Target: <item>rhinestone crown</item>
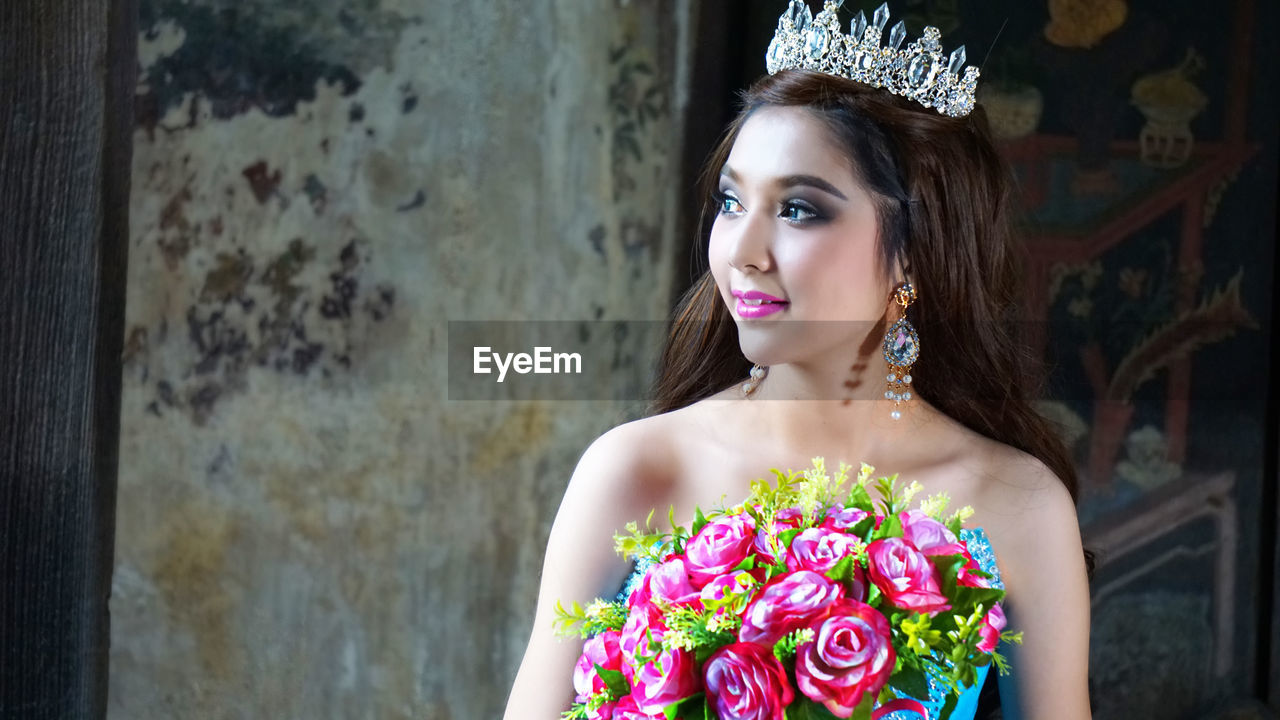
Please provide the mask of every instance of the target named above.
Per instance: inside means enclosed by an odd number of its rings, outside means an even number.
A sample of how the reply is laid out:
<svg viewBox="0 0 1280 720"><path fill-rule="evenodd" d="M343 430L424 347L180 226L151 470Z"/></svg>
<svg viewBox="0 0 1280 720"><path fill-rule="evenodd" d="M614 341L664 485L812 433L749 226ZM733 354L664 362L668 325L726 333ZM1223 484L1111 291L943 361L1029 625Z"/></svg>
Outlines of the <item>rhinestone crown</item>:
<svg viewBox="0 0 1280 720"><path fill-rule="evenodd" d="M908 98L950 117L963 117L974 108L979 69L973 66L965 67L966 55L963 45L954 50L945 62L940 42L941 32L934 26L925 27L921 38L899 50L906 37L906 24L900 20L889 32L888 45L880 45L889 17L887 2L878 8L869 23L861 10L852 21L849 35L841 32L837 12L844 0L827 0L815 18L804 0L790 0L789 6L779 19L778 26L766 56L766 65L769 75L785 69L809 69L840 76Z"/></svg>

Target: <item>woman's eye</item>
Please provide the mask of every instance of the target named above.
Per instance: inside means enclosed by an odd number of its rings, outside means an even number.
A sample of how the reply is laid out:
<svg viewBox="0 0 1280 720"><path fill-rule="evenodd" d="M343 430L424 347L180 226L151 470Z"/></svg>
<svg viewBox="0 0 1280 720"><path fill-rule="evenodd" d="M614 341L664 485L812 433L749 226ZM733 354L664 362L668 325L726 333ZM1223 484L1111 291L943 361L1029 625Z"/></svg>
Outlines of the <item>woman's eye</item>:
<svg viewBox="0 0 1280 720"><path fill-rule="evenodd" d="M722 192L717 194L717 201L720 213L723 214L738 212L742 209L740 203L734 198Z"/></svg>
<svg viewBox="0 0 1280 720"><path fill-rule="evenodd" d="M814 220L820 217L819 213L808 205L794 202L789 202L784 205L781 217L784 219L795 222L804 222Z"/></svg>

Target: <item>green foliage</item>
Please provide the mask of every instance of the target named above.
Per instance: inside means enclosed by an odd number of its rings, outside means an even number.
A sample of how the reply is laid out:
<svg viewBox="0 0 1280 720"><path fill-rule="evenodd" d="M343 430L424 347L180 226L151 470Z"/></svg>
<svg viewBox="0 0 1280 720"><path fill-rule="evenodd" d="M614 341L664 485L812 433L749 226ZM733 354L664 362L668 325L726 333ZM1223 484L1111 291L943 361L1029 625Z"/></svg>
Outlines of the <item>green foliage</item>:
<svg viewBox="0 0 1280 720"><path fill-rule="evenodd" d="M598 663L593 664L599 676L605 683L609 691L614 699L623 697L631 692L631 687L622 672L604 668Z"/></svg>
<svg viewBox="0 0 1280 720"><path fill-rule="evenodd" d="M909 617L902 620L899 624L903 635L905 647L917 656L927 656L932 653L932 649L940 644L943 638L943 631L932 627L932 618L928 615L921 613L914 613ZM900 654L900 658L910 657Z"/></svg>
<svg viewBox="0 0 1280 720"><path fill-rule="evenodd" d="M900 693L914 698L924 698L929 696L926 674L920 667L904 666L895 676L891 677L889 684Z"/></svg>
<svg viewBox="0 0 1280 720"><path fill-rule="evenodd" d="M855 555L843 557L836 565L826 572L826 577L834 581L842 583L848 587L857 579L857 571L859 562L859 558Z"/></svg>
<svg viewBox="0 0 1280 720"><path fill-rule="evenodd" d="M708 609L700 610L687 606L665 608L664 619L669 629L664 635L662 643L664 647L696 651L704 649L714 650L734 642L736 625L725 628L717 628L712 626L715 616L714 610Z"/></svg>
<svg viewBox="0 0 1280 720"><path fill-rule="evenodd" d="M715 716L708 705L704 693L697 693L689 697L665 707L663 712L667 720L715 720Z"/></svg>
<svg viewBox="0 0 1280 720"><path fill-rule="evenodd" d="M943 718L950 717L954 711L959 699L959 693L949 693L940 711L939 716Z"/></svg>
<svg viewBox="0 0 1280 720"><path fill-rule="evenodd" d="M636 522L630 522L625 527L626 534L620 533L614 535L615 551L627 559L637 559L644 557L656 562L661 560L661 550L667 540L667 534L656 532L641 532ZM650 527L647 519L646 528Z"/></svg>
<svg viewBox="0 0 1280 720"><path fill-rule="evenodd" d="M593 601L585 609L575 600L568 609L557 599L553 624L556 634L567 637L577 636L583 638L591 637L607 630L621 630L627 620L628 610L624 602Z"/></svg>
<svg viewBox="0 0 1280 720"><path fill-rule="evenodd" d="M823 705L812 701L797 693L796 700L786 709L785 716L786 720L836 720L837 716L833 714ZM869 708L866 717L869 718ZM856 711L853 717L858 717Z"/></svg>
<svg viewBox="0 0 1280 720"><path fill-rule="evenodd" d="M570 709L561 713L561 717L565 720L586 720L588 713L587 705L584 703L574 703Z"/></svg>

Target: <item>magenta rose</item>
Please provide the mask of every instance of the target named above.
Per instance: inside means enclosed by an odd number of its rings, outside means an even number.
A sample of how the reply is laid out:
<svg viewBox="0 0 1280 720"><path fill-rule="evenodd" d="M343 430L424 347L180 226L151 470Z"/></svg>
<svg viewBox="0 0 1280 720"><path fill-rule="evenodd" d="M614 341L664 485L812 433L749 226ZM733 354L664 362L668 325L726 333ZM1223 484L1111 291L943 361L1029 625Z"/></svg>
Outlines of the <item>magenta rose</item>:
<svg viewBox="0 0 1280 720"><path fill-rule="evenodd" d="M685 564L693 585L699 589L717 576L731 571L749 555L755 535L754 521L748 515L732 515L708 523L685 546Z"/></svg>
<svg viewBox="0 0 1280 720"><path fill-rule="evenodd" d="M935 568L926 556L909 543L900 538L884 538L873 542L867 547L868 561L868 574L870 579L893 605L902 609L932 614L950 607L946 597L941 594Z"/></svg>
<svg viewBox="0 0 1280 720"><path fill-rule="evenodd" d="M597 664L604 669L622 672L623 660L619 643L621 636L617 630L608 630L585 641L583 652L574 668L573 683L577 693L576 700L584 703L593 695L607 690L607 686L595 667Z"/></svg>
<svg viewBox="0 0 1280 720"><path fill-rule="evenodd" d="M756 580L748 573L744 571L736 571L718 577L702 588L700 595L705 607L706 601L718 601L724 599L727 592L731 590L735 593L741 595L756 584ZM721 616L731 612L731 608L726 606L718 609L716 615Z"/></svg>
<svg viewBox="0 0 1280 720"><path fill-rule="evenodd" d="M832 569L847 556L854 554L859 541L854 537L841 532L820 528L809 528L796 535L792 542L786 561L789 568L793 570L805 569L824 574ZM845 596L859 600L866 600L866 586L865 575L861 565L854 563L852 581L845 588Z"/></svg>
<svg viewBox="0 0 1280 720"><path fill-rule="evenodd" d="M961 567L957 575L957 584L961 586L984 588L992 587L991 580L985 577L974 574L981 569L976 560L970 555L966 549L963 553L966 561L964 566Z"/></svg>
<svg viewBox="0 0 1280 720"><path fill-rule="evenodd" d="M848 530L871 515L868 512L855 507L832 506L827 512L822 526L834 530Z"/></svg>
<svg viewBox="0 0 1280 720"><path fill-rule="evenodd" d="M844 558L855 553L858 543L856 538L841 532L820 528L809 528L798 533L792 541L786 561L787 567L792 571L803 569L825 574Z"/></svg>
<svg viewBox="0 0 1280 720"><path fill-rule="evenodd" d="M727 591L732 590L736 592L741 592L743 587L740 583L740 578L745 577L751 578L750 574L744 571L734 571L734 572L717 577L702 588L699 594L703 600L719 600L723 599ZM748 583L755 583L752 578Z"/></svg>
<svg viewBox="0 0 1280 720"><path fill-rule="evenodd" d="M620 634L619 648L625 661L621 669L628 681L633 681L635 672L635 657L640 656L649 656L653 654L649 641L660 642L667 629L663 622L660 611L652 605L645 604L631 610Z"/></svg>
<svg viewBox="0 0 1280 720"><path fill-rule="evenodd" d="M771 647L781 638L791 632L807 625L825 612L828 607L843 595L843 586L815 572L801 570L775 577L766 584L748 606L743 616L743 623L738 635L740 642L752 642Z"/></svg>
<svg viewBox="0 0 1280 720"><path fill-rule="evenodd" d="M927 556L958 554L965 552L964 546L947 527L920 509L913 509L899 514L903 529L903 538Z"/></svg>
<svg viewBox="0 0 1280 720"><path fill-rule="evenodd" d="M640 710L633 696L628 695L618 701L612 711L612 720L666 720L665 713L646 713Z"/></svg>
<svg viewBox="0 0 1280 720"><path fill-rule="evenodd" d="M648 574L646 582L651 599L656 598L674 604L687 604L699 599L699 590L693 587L689 580L685 560L679 556L663 563L655 568Z"/></svg>
<svg viewBox="0 0 1280 720"><path fill-rule="evenodd" d="M979 629L980 641L976 647L980 652L989 653L994 651L999 643L1001 631L1006 627L1007 619L1000 604L996 602L987 613L983 624Z"/></svg>
<svg viewBox="0 0 1280 720"><path fill-rule="evenodd" d="M650 581L657 567L655 566L649 568L641 580L627 598L626 603L629 610L633 609L637 607L647 605L651 603L651 592L649 587Z"/></svg>
<svg viewBox="0 0 1280 720"><path fill-rule="evenodd" d="M876 697L887 681L896 663L888 621L879 611L859 601L842 599L832 605L828 614L814 626L814 640L798 645L796 659L796 680L798 688L807 697L822 704L836 717L849 718L866 693Z"/></svg>
<svg viewBox="0 0 1280 720"><path fill-rule="evenodd" d="M636 669L632 683L633 689L631 696L634 700L639 711L652 714L661 714L666 706L680 701L699 691L699 680L695 658L691 653L682 649L663 649L656 658Z"/></svg>
<svg viewBox="0 0 1280 720"><path fill-rule="evenodd" d="M786 530L798 528L803 518L803 512L797 508L784 508L776 512L773 528L774 534L779 535ZM768 541L768 533L765 527L759 527L755 536L752 547L753 552L759 557L761 564L770 565L776 564L778 560L773 553Z"/></svg>
<svg viewBox="0 0 1280 720"><path fill-rule="evenodd" d="M794 698L794 691L783 667L770 649L754 643L739 642L722 647L709 657L703 668L704 684L709 702L721 720L783 720L785 708Z"/></svg>

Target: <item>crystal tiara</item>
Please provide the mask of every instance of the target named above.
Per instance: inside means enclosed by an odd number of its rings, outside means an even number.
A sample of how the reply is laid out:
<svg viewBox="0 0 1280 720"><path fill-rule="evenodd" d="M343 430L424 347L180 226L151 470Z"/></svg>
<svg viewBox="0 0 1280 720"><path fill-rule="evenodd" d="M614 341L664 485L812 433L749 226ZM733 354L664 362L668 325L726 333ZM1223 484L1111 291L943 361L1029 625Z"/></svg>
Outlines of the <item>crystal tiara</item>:
<svg viewBox="0 0 1280 720"><path fill-rule="evenodd" d="M854 18L848 35L841 33L837 13L844 0L826 0L823 8L815 18L804 0L790 0L790 4L779 19L778 26L766 56L766 65L769 75L785 69L809 69L840 76L908 98L950 117L961 117L970 113L974 106L979 69L973 66L965 67L966 55L963 45L955 50L944 63L938 27L926 27L920 40L899 49L906 37L906 24L901 20L890 30L888 44L881 47L882 34L889 19L888 3L880 5L869 24L862 10Z"/></svg>

